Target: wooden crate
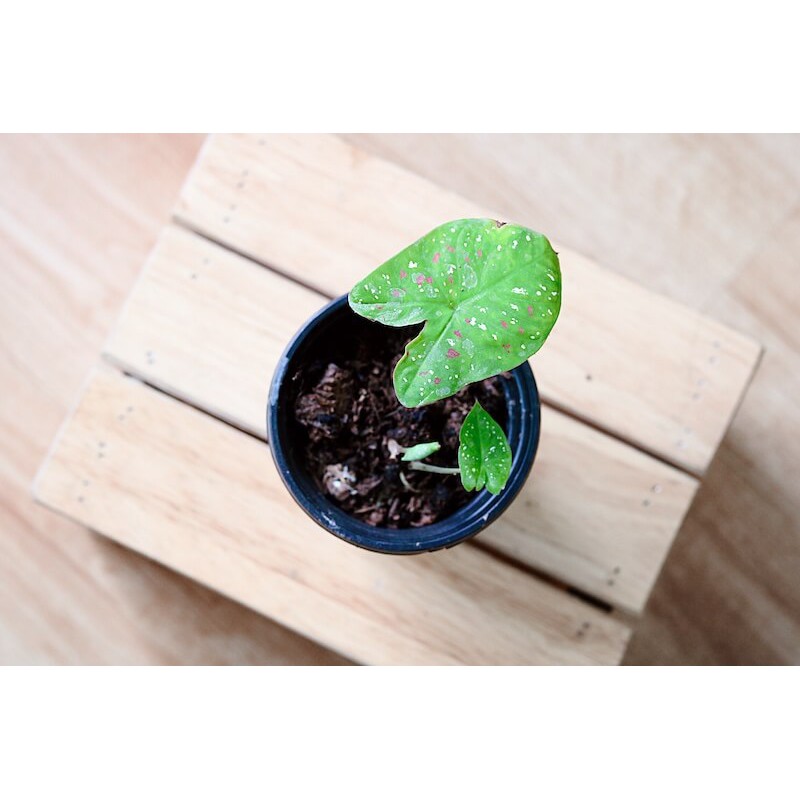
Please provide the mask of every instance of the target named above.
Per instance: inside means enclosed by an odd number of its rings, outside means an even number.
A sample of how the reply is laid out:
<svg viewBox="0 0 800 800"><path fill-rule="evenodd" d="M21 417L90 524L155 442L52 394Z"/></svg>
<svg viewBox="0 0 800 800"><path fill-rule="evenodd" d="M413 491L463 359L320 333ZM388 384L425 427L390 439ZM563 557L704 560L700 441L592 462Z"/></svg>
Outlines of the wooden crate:
<svg viewBox="0 0 800 800"><path fill-rule="evenodd" d="M37 500L359 661L373 663L618 663L687 509L738 405L759 358L759 344L701 315L644 289L557 245L565 278L562 316L545 348L531 359L544 402L540 450L530 479L506 515L472 542L440 553L398 558L360 551L321 531L297 508L278 479L263 438L267 389L274 365L289 338L311 313L409 242L448 219L492 213L332 136L211 136L188 179L171 223L165 227L93 374L40 472L35 489Z"/></svg>

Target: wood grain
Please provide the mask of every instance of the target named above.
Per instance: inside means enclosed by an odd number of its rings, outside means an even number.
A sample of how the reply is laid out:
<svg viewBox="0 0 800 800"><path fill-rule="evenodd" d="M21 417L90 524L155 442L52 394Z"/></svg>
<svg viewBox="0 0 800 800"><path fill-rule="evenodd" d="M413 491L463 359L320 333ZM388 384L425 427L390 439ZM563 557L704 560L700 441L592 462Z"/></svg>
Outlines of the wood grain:
<svg viewBox="0 0 800 800"><path fill-rule="evenodd" d="M800 494L795 490L800 469L800 309L797 300L797 254L800 250L800 135L474 135L364 134L347 136L354 143L511 218L527 218L536 227L636 281L735 327L764 343L765 355L731 428L713 462L673 548L627 653L626 663L665 664L800 664Z"/></svg>
<svg viewBox="0 0 800 800"><path fill-rule="evenodd" d="M203 138L198 136L0 136L0 402L0 664L298 664L344 663L341 657L222 596L33 503L30 490L33 477L74 400L169 211Z"/></svg>
<svg viewBox="0 0 800 800"><path fill-rule="evenodd" d="M179 227L165 228L105 350L106 356L126 371L263 439L266 393L274 368L291 335L326 301L321 295ZM697 487L697 480L550 408L543 409L542 437L534 474L508 512L478 541L602 600L635 613L640 613Z"/></svg>
<svg viewBox="0 0 800 800"><path fill-rule="evenodd" d="M358 660L374 663L616 663L622 656L629 630L613 618L472 546L408 558L391 558L346 546L318 528L296 505L288 502L264 443L119 373L102 370L95 374L37 481L37 499L104 533Z"/></svg>
<svg viewBox="0 0 800 800"><path fill-rule="evenodd" d="M499 215L331 136L212 136L184 187L175 216L187 225L331 295L340 294L384 260L446 219ZM760 348L753 340L600 267L574 252L556 244L563 265L565 298L561 319L546 347L533 358L544 399L696 475L705 472L731 420L760 355Z"/></svg>
<svg viewBox="0 0 800 800"><path fill-rule="evenodd" d="M800 495L795 489L800 467L799 307L793 297L800 232L800 137L759 135L415 135L361 134L347 139L511 219L518 218L641 284L741 329L766 344L764 360L676 541L625 659L630 663L800 663L800 537ZM0 136L0 278L4 290L0 298L0 370L3 446L0 456L0 662L10 663L323 663L326 652L254 612L32 503L29 483L137 275L199 145L200 137L148 136Z"/></svg>

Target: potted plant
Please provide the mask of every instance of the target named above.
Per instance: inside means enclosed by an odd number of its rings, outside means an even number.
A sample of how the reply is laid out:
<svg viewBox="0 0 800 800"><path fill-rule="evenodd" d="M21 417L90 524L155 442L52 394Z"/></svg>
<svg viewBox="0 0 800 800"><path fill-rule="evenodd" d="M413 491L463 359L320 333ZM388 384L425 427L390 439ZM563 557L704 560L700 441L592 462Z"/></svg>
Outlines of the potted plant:
<svg viewBox="0 0 800 800"><path fill-rule="evenodd" d="M545 236L521 226L484 219L463 219L441 225L378 267L349 291L314 315L290 342L276 370L271 387L267 416L268 437L279 474L296 501L322 527L352 544L386 553L417 553L453 546L481 531L505 510L528 477L538 443L540 414L538 393L528 359L542 346L558 318L561 301L561 278L558 257Z"/></svg>

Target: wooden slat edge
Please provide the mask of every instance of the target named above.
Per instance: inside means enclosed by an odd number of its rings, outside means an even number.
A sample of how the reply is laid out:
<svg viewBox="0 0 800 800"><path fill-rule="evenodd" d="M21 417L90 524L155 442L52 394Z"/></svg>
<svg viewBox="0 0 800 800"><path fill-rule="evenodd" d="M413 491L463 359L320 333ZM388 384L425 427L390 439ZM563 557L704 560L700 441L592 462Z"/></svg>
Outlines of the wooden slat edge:
<svg viewBox="0 0 800 800"><path fill-rule="evenodd" d="M40 474L35 489L37 500L355 659L375 663L618 663L629 633L621 623L471 546L409 558L384 556L352 548L319 529L292 503L288 502L264 443L130 378L106 369L97 370Z"/></svg>

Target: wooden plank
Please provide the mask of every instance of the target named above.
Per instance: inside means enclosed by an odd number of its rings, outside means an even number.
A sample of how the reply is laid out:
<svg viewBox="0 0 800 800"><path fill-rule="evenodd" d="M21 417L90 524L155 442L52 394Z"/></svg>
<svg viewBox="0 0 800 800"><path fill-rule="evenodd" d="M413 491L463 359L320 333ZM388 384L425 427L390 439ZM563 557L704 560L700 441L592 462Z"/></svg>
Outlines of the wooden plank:
<svg viewBox="0 0 800 800"><path fill-rule="evenodd" d="M263 438L267 387L284 345L306 318L325 301L320 295L188 231L172 226L165 229L104 352L120 368ZM641 612L664 559L696 490L697 480L548 407L544 407L541 445L532 478L505 516L478 540L603 600L634 613Z"/></svg>
<svg viewBox="0 0 800 800"><path fill-rule="evenodd" d="M612 617L472 546L410 558L388 557L350 547L318 528L286 496L264 443L137 381L107 369L96 372L37 480L36 499L355 659L372 663L618 663L628 636L627 628Z"/></svg>
<svg viewBox="0 0 800 800"><path fill-rule="evenodd" d="M328 301L325 297L181 228L171 225L163 229L104 349L104 354L127 371L137 374L153 384L263 438L265 431L266 398L273 370L290 337L309 316Z"/></svg>
<svg viewBox="0 0 800 800"><path fill-rule="evenodd" d="M211 137L185 186L175 215L185 224L260 261L267 263L330 295L343 293L370 269L444 220L469 216L498 216L394 165L366 153L330 135L224 136ZM564 271L564 305L561 318L547 347L533 358L544 399L664 459L699 475L706 470L729 424L759 358L760 345L729 328L639 286L556 244Z"/></svg>

